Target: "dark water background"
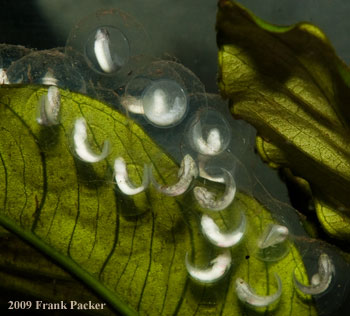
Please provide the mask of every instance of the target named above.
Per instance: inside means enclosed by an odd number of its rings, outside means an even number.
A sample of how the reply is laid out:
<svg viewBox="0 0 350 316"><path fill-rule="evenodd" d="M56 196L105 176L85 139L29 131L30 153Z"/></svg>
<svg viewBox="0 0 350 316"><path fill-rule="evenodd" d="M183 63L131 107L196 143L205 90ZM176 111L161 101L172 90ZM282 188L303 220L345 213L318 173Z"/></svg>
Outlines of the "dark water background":
<svg viewBox="0 0 350 316"><path fill-rule="evenodd" d="M125 11L133 16L142 23L152 39L152 49L155 54L160 56L164 53L175 56L187 67L191 69L204 83L208 92L216 92L217 52L215 40L215 30L216 0L99 0L93 1L71 0L1 0L0 5L0 43L20 44L34 48L43 49L64 46L70 30L79 19L99 9L115 7ZM319 26L331 40L339 55L348 63L350 62L350 43L348 39L350 28L350 1L346 0L241 0L239 2L267 21L279 24L291 24L300 21L309 21Z"/></svg>

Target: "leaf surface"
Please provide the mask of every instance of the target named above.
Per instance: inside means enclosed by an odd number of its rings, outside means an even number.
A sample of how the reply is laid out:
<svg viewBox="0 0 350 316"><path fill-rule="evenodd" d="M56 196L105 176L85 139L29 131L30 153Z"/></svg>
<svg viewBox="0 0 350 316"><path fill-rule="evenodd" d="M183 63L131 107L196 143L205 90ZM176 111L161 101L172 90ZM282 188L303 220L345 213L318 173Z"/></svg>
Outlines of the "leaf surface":
<svg viewBox="0 0 350 316"><path fill-rule="evenodd" d="M46 88L34 86L2 86L0 90L0 204L0 223L44 253L77 277L96 292L113 308L126 315L133 315L137 312L142 315L239 315L250 314L249 310L238 302L234 287L236 278L243 277L263 296L275 290L273 272L277 272L283 280L283 294L274 315L315 315L313 304L298 297L291 282L294 269L306 283L307 277L300 255L292 243L287 256L277 263L270 264L258 260L255 254L257 239L266 225L273 222L270 213L252 197L239 193L229 212L237 214L243 209L247 217L249 225L245 241L233 251L233 267L228 275L216 285L208 287L194 283L188 276L184 262L186 251L191 254L195 264L206 266L218 252L204 240L197 222L201 213L190 192L176 199L162 195L152 188L143 193L131 197L121 194L115 186L112 167L116 157L122 157L126 160L132 181L136 184L140 183L145 163L153 163L157 180L167 183L175 182L179 166L151 140L139 126L121 114L104 104L85 96L61 90L61 124L54 127L44 127L38 124L36 119L40 97L48 92ZM84 116L88 125L89 142L96 152L100 151L106 138L111 142L111 151L107 159L95 164L88 164L78 159L72 152L72 132L75 120ZM222 228L229 228L232 224L224 218L216 217Z"/></svg>
<svg viewBox="0 0 350 316"><path fill-rule="evenodd" d="M0 247L1 251L0 262L0 277L1 281L0 290L0 310L7 310L9 306L9 301L15 299L26 301L30 300L34 306L36 301L43 301L49 303L60 302L61 300L66 302L70 301L85 302L91 301L95 303L104 303L100 298L90 292L83 283L79 282L68 273L58 266L47 257L8 231L0 229ZM88 311L93 315L115 315L107 306L102 310L94 310Z"/></svg>
<svg viewBox="0 0 350 316"><path fill-rule="evenodd" d="M349 131L350 113L349 101L350 97L349 81L350 75L349 69L336 55L333 48L322 31L312 24L301 23L287 27L282 27L266 23L233 1L223 0L219 2L219 11L217 19L217 37L219 48L219 84L222 94L231 99L231 109L234 116L244 119L256 127L260 136L257 148L262 157L273 167L290 168L295 176L305 179L309 183L320 222L328 233L336 237L346 239L350 238L349 214L350 210L350 135Z"/></svg>

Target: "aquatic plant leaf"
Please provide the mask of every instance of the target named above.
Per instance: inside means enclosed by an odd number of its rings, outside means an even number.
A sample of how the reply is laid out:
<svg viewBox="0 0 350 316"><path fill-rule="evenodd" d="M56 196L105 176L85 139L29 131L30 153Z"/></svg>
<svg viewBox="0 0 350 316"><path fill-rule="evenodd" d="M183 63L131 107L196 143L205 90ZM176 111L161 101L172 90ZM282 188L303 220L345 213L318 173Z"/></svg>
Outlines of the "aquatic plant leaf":
<svg viewBox="0 0 350 316"><path fill-rule="evenodd" d="M298 251L292 244L289 254L280 261L272 265L259 261L252 252L259 234L265 226L273 221L269 212L251 197L238 193L233 208L245 211L249 225L246 240L234 252L234 267L224 280L211 288L196 284L189 279L185 266L185 253L192 252L210 257L213 251L207 244L198 227L198 207L191 193L177 198L163 195L153 188L134 196L127 196L119 192L113 181L113 168L114 159L121 156L125 159L131 180L135 183L141 183L144 163L153 163L155 176L165 183L174 183L177 178L178 165L158 147L140 127L123 115L104 104L83 95L61 90L60 125L42 127L36 120L40 98L47 93L47 88L35 86L1 86L0 91L0 180L0 224L47 255L93 290L114 309L126 315L192 315L196 312L201 315L241 315L247 309L238 303L234 290L235 277L244 277L263 295L274 288L269 282L270 274L276 270L285 281L280 304L274 315L282 315L292 312L299 315L316 315L312 303L299 299L292 284L292 273L297 267L301 280L307 280L305 269ZM100 152L106 139L110 141L110 153L105 160L92 164L81 161L73 152L72 135L75 120L83 116L87 122L89 143L95 152ZM18 280L18 287L29 288Z"/></svg>
<svg viewBox="0 0 350 316"><path fill-rule="evenodd" d="M220 0L217 21L217 39L219 47L219 84L222 95L231 99L231 110L234 116L245 120L256 127L259 135L258 150L262 157L273 167L291 168L293 175L304 179L309 183L320 223L329 234L338 238L350 240L349 216L350 212L350 108L348 104L350 97L350 70L336 55L332 46L322 31L315 26L307 23L301 23L286 27L281 27L266 23L233 1Z"/></svg>
<svg viewBox="0 0 350 316"><path fill-rule="evenodd" d="M58 266L48 258L13 234L5 230L0 225L0 247L1 251L0 262L0 277L1 281L0 288L0 311L8 310L9 305L8 301L20 298L23 300L30 300L34 305L34 301L41 300L52 303L62 301L69 301L86 302L90 301L98 303L104 303L100 298L95 295L81 283L76 280L68 273ZM90 311L92 315L115 315L106 305L103 311Z"/></svg>

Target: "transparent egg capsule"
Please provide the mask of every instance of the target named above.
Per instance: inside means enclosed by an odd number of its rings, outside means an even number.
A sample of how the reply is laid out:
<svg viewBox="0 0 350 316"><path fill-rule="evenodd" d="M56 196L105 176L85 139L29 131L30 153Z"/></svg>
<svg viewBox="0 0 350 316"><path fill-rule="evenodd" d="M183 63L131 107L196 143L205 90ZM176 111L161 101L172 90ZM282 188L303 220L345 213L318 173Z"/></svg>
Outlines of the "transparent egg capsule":
<svg viewBox="0 0 350 316"><path fill-rule="evenodd" d="M323 295L330 292L335 284L336 269L333 261L328 254L323 252L319 256L317 262L313 262L311 265L311 270L314 270L314 274L312 274L308 285L307 280L303 280L299 266L295 267L293 274L293 280L294 286L297 290L298 294L302 296L309 295L315 296L319 295ZM312 261L316 261L316 256L314 256Z"/></svg>
<svg viewBox="0 0 350 316"><path fill-rule="evenodd" d="M160 79L152 83L143 93L142 100L145 117L153 124L159 127L169 127L178 124L183 118L187 111L188 103L187 97L184 88L175 81L166 79Z"/></svg>
<svg viewBox="0 0 350 316"><path fill-rule="evenodd" d="M227 248L236 247L242 240L245 234L247 223L247 219L245 213L241 209L239 212L239 218L238 220L237 215L235 217L231 215L229 218L225 217L221 212L219 217L215 218L214 214L203 214L201 217L201 227L202 233L212 245L221 248ZM233 213L238 213L238 212L230 212Z"/></svg>
<svg viewBox="0 0 350 316"><path fill-rule="evenodd" d="M97 143L94 139L93 134L96 138L96 135L102 132L100 127L90 122L83 117L79 117L74 120L73 130L72 131L69 142L70 142L70 149L73 156L84 163L89 164L97 163L104 160L108 156L110 152L110 143L108 139L104 139L102 144L102 142Z"/></svg>
<svg viewBox="0 0 350 316"><path fill-rule="evenodd" d="M121 76L121 70L125 74L129 72L133 63L138 61L142 55L147 54L148 50L148 37L142 26L134 19L126 13L116 9L111 9L107 10L100 10L86 17L76 24L71 31L66 44L66 54L75 59L77 54L81 55L85 62L86 72L89 73L89 79L95 81L99 81L102 86L108 86L108 81L114 76ZM101 79L106 76L108 80Z"/></svg>
<svg viewBox="0 0 350 316"><path fill-rule="evenodd" d="M79 73L74 70L69 60L65 55L61 49L53 49L51 50L36 51L27 55L15 62L11 64L7 71L7 75L11 83L19 83L39 84L53 86L57 86L61 88L79 92L86 93L86 87L85 82Z"/></svg>
<svg viewBox="0 0 350 316"><path fill-rule="evenodd" d="M231 153L225 152L217 156L207 156L197 155L197 163L200 177L206 180L218 183L224 183L225 181L222 169L226 170L233 176L236 186L238 192L244 192L247 194L251 194L252 186L253 186L251 177L247 169L237 157Z"/></svg>
<svg viewBox="0 0 350 316"><path fill-rule="evenodd" d="M218 112L218 116L224 119L224 123L229 125L230 132L229 137L231 138L225 151L233 154L239 159L243 158L246 163L246 151L253 151L255 144L255 133L254 129L248 124L242 120L234 119L230 111L227 100L223 100L221 96L216 94L207 94L209 109L213 109L213 110ZM200 113L205 112L205 109L201 109L201 111L198 111L197 118L200 116ZM189 139L191 137L186 137Z"/></svg>
<svg viewBox="0 0 350 316"><path fill-rule="evenodd" d="M215 211L222 211L234 206L236 193L239 192L249 194L252 186L249 174L246 169L234 155L227 153L214 157L202 156L197 156L197 162L199 175L202 180L193 188L193 194L196 201L202 208L210 212ZM238 220L241 222L242 218Z"/></svg>
<svg viewBox="0 0 350 316"><path fill-rule="evenodd" d="M38 104L37 115L36 119L37 123L43 126L51 126L58 125L60 121L61 97L59 89L54 85L53 85L48 88L47 93L46 93L40 97Z"/></svg>
<svg viewBox="0 0 350 316"><path fill-rule="evenodd" d="M193 73L183 66L177 63L169 61L157 61L151 63L140 69L136 73L126 86L125 93L121 100L121 105L124 110L136 114L143 114L147 122L156 127L165 128L173 127L182 123L191 106L197 102L199 94L204 94L204 88L200 81ZM201 97L202 105L206 105L206 99Z"/></svg>
<svg viewBox="0 0 350 316"><path fill-rule="evenodd" d="M107 26L102 26L96 30L95 34L91 34L87 42L85 49L85 53L89 61L91 61L93 66L96 70L101 71L104 73L112 73L116 71L125 65L128 61L130 52L128 41L127 39L121 31L113 27Z"/></svg>
<svg viewBox="0 0 350 316"><path fill-rule="evenodd" d="M271 262L278 261L285 257L289 252L290 248L289 243L289 231L287 227L282 225L276 224L270 224L265 227L257 241L256 248L256 257L263 261Z"/></svg>
<svg viewBox="0 0 350 316"><path fill-rule="evenodd" d="M222 114L214 109L210 108L199 111L196 115L195 115L188 129L188 140L192 148L199 153L203 155L212 156L218 155L228 148L231 139L231 135L232 131L228 122Z"/></svg>
<svg viewBox="0 0 350 316"><path fill-rule="evenodd" d="M198 204L204 209L212 211L221 211L225 209L230 206L233 201L235 197L236 191L237 186L233 176L229 171L225 169L221 169L221 173L219 177L212 178L212 181L219 183L223 183L225 187L224 190L219 190L218 194L213 190L201 185L195 186L193 190L194 196Z"/></svg>
<svg viewBox="0 0 350 316"><path fill-rule="evenodd" d="M217 282L223 278L229 271L231 267L232 263L232 257L231 253L229 249L225 249L220 252L217 256L210 260L208 267L199 267L194 265L190 261L188 253L186 253L185 261L185 265L188 273L192 280L201 284L205 284L209 285Z"/></svg>
<svg viewBox="0 0 350 316"><path fill-rule="evenodd" d="M282 281L280 277L277 273L274 272L275 284L269 282L269 295L259 294L248 282L241 278L237 278L235 282L236 293L239 300L246 306L254 311L258 313L265 311L267 306L271 310L276 309L282 294ZM261 284L259 284L258 288L264 286ZM271 287L275 287L275 289L271 291ZM268 280L272 279L270 276Z"/></svg>

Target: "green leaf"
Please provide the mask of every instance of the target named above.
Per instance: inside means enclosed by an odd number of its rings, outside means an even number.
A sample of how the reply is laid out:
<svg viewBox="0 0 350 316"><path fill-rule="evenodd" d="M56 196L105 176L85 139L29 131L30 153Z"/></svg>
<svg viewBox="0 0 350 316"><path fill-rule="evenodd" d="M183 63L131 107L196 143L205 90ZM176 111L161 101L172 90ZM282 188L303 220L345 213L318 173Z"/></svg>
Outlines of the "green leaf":
<svg viewBox="0 0 350 316"><path fill-rule="evenodd" d="M336 55L333 48L324 34L316 26L306 23L301 23L287 27L282 27L268 24L234 2L227 0L220 0L217 21L217 39L219 47L219 84L222 94L231 99L231 109L234 116L244 119L256 127L260 136L257 148L262 157L273 167L290 168L295 176L305 179L309 183L320 222L328 233L339 238L350 240L350 135L349 131L350 113L349 101L350 97L349 81L350 75L349 69Z"/></svg>
<svg viewBox="0 0 350 316"><path fill-rule="evenodd" d="M47 302L56 302L73 300L79 302L86 302L90 301L99 303L103 303L101 299L92 294L82 283L77 282L71 275L55 264L45 256L26 243L21 240L13 234L5 230L0 225L0 247L1 251L0 262L0 277L1 281L0 288L0 310L7 310L9 306L8 301L20 298L19 300L30 300L33 302L37 300L43 300ZM91 310L91 315L113 315L114 313L107 307L102 311Z"/></svg>
<svg viewBox="0 0 350 316"><path fill-rule="evenodd" d="M210 287L199 285L189 279L184 263L186 252L193 253L193 263L207 265L217 251L205 241L198 226L198 219L201 213L190 193L176 199L162 195L152 188L143 193L130 197L121 194L115 187L112 168L115 158L121 156L126 160L132 180L136 183L141 182L144 163L153 163L159 181L170 183L176 180L178 165L152 141L137 124L106 105L82 95L61 90L61 124L53 127L40 126L36 121L39 99L47 92L46 88L34 86L1 86L0 91L0 180L0 223L47 255L93 290L115 310L127 315L134 315L136 311L143 315L243 315L249 313L247 308L238 302L235 292L235 279L241 276L254 287L259 294L265 295L277 289L273 279L273 272L277 272L283 280L283 294L274 315L316 315L312 302L299 297L294 289L292 277L294 270L307 282L306 272L301 258L294 245L290 243L290 252L281 260L270 264L259 260L256 255L256 242L266 225L274 221L268 211L253 198L239 192L228 213L238 214L242 209L248 218L248 229L245 240L241 245L233 250L233 267L225 279ZM107 159L95 164L84 163L71 154L73 122L80 117L84 117L88 125L89 141L96 151L101 150L104 140L109 139L111 143L111 152ZM231 226L227 218L220 213L215 219L222 228ZM18 288L27 286L19 281Z"/></svg>

